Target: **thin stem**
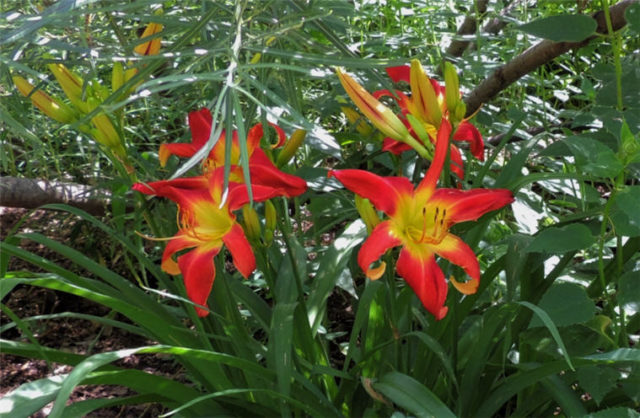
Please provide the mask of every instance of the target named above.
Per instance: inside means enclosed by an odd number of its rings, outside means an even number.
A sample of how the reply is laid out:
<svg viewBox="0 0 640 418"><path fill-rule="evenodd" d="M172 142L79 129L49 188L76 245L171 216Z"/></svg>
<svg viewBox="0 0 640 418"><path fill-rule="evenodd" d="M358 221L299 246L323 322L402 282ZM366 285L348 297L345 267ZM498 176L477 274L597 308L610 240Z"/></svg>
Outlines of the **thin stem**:
<svg viewBox="0 0 640 418"><path fill-rule="evenodd" d="M605 20L609 37L612 39L612 47L614 55L614 62L616 77L617 108L619 110L623 110L622 89L622 81L621 83L622 70L620 58L620 46L621 40L619 34L614 32L609 9L609 0L602 0L603 9L604 9Z"/></svg>

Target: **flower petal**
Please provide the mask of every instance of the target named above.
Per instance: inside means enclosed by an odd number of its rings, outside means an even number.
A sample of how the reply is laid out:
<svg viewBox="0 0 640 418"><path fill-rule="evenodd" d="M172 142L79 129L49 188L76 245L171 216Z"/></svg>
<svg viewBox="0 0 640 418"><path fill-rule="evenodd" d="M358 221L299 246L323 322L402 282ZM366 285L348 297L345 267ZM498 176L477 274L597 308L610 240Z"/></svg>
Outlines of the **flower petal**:
<svg viewBox="0 0 640 418"><path fill-rule="evenodd" d="M500 208L514 201L511 191L506 189L483 189L461 190L446 188L448 189L438 189L433 195L430 200L430 204L437 205L445 208L447 212L447 219L451 224L473 220L477 220L481 216L489 212Z"/></svg>
<svg viewBox="0 0 640 418"><path fill-rule="evenodd" d="M215 267L213 258L219 251L221 247L202 249L198 247L182 255L178 259L178 265L182 274L187 294L190 300L199 305L207 306L207 300L212 288L215 277ZM198 316L203 317L208 314L208 310L197 307L195 307Z"/></svg>
<svg viewBox="0 0 640 418"><path fill-rule="evenodd" d="M251 247L242 229L239 224L235 223L234 224L231 229L222 239L232 256L234 264L240 273L246 278L255 270L256 266L255 256L254 255Z"/></svg>
<svg viewBox="0 0 640 418"><path fill-rule="evenodd" d="M452 144L450 147L450 170L460 178L461 180L464 179L464 163L461 156L460 152L458 148Z"/></svg>
<svg viewBox="0 0 640 418"><path fill-rule="evenodd" d="M425 176L417 188L417 192L424 196L429 196L434 192L444 164L449 146L449 137L452 129L450 123L445 119L443 119L439 128L437 136L434 157L428 170Z"/></svg>
<svg viewBox="0 0 640 418"><path fill-rule="evenodd" d="M390 152L396 155L399 155L404 152L412 149L410 146L402 142L393 139L388 137L383 140L382 150Z"/></svg>
<svg viewBox="0 0 640 418"><path fill-rule="evenodd" d="M392 80L393 82L397 82L404 81L408 83L410 82L410 66L406 65L401 66L387 67L386 71L388 75Z"/></svg>
<svg viewBox="0 0 640 418"><path fill-rule="evenodd" d="M361 268L369 278L374 280L380 277L384 271L380 267L371 269L370 265L377 260L388 250L396 246L401 245L401 241L390 232L389 225L389 221L384 221L377 225L363 244L358 254L358 263Z"/></svg>
<svg viewBox="0 0 640 418"><path fill-rule="evenodd" d="M299 177L285 173L277 168L268 158L262 149L257 148L250 161L250 174L252 184L267 186L279 189L282 195L289 197L297 196L303 193L307 190L307 185L306 181Z"/></svg>
<svg viewBox="0 0 640 418"><path fill-rule="evenodd" d="M382 177L364 170L349 169L343 170L331 170L328 175L330 177L336 177L346 188L363 197L369 199L378 210L382 210L389 215L395 214L397 202L401 199L403 195L411 195L413 192L413 187L409 180L403 177L398 177L389 182L390 177Z"/></svg>
<svg viewBox="0 0 640 418"><path fill-rule="evenodd" d="M398 259L396 268L399 275L404 278L419 298L426 309L434 315L437 320L443 319L449 309L444 304L446 299L448 288L444 275L435 260L434 254L428 251L422 254L413 254L404 247Z"/></svg>
<svg viewBox="0 0 640 418"><path fill-rule="evenodd" d="M480 276L480 270L478 261L476 256L472 249L463 241L458 237L452 234L447 234L443 240L437 245L432 246L433 251L451 262L463 268L467 274L475 280L479 280Z"/></svg>
<svg viewBox="0 0 640 418"><path fill-rule="evenodd" d="M208 108L204 108L196 111L190 112L188 116L192 139L192 145L196 151L205 145L208 140L211 133L212 121L212 117Z"/></svg>
<svg viewBox="0 0 640 418"><path fill-rule="evenodd" d="M453 136L453 140L469 142L470 144L470 151L478 160L483 161L484 159L484 144L482 136L476 127L467 121L461 122Z"/></svg>
<svg viewBox="0 0 640 418"><path fill-rule="evenodd" d="M205 200L210 200L211 198L208 188L209 181L202 176L187 178L179 178L172 180L166 180L148 183L138 183L134 184L133 189L148 195L154 195L167 198L183 206L188 207L192 205L194 201Z"/></svg>
<svg viewBox="0 0 640 418"><path fill-rule="evenodd" d="M175 155L181 157L190 157L194 155L197 151L197 149L194 145L186 143L172 143L168 144L161 144L159 150L159 160L162 167L164 167L168 160L171 155Z"/></svg>
<svg viewBox="0 0 640 418"><path fill-rule="evenodd" d="M172 256L177 252L183 249L197 246L198 242L191 239L186 235L178 233L168 242L163 253L161 264L161 269L169 274L176 275L181 273L177 263L173 260Z"/></svg>
<svg viewBox="0 0 640 418"><path fill-rule="evenodd" d="M408 131L400 119L387 107L376 99L351 77L340 69L337 69L337 73L342 85L349 96L360 110L383 134L398 140L402 140L409 135Z"/></svg>

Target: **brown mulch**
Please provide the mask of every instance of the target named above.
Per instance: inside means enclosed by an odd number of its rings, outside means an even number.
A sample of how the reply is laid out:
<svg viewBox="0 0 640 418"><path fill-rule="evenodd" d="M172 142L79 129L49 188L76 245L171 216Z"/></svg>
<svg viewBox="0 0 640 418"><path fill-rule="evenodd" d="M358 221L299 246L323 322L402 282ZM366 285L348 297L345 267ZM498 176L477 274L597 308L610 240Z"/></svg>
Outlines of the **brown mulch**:
<svg viewBox="0 0 640 418"><path fill-rule="evenodd" d="M42 346L85 355L155 344L154 342L118 328L107 327L89 320L66 317L54 319L29 322L29 331ZM89 225L66 213L40 210L32 212L26 210L0 207L0 239L4 240L11 230L25 216L24 222L19 228L19 232L37 232L61 241L90 256L100 257L100 252L109 249L100 248L100 231L92 230ZM98 316L110 315L110 309L74 295L42 288L19 285L1 302L20 319L38 315L74 312ZM69 373L73 367L38 359L32 359L0 353L0 398L25 383L52 376ZM125 368L133 368L151 373L173 377L182 373L181 365L162 355L133 355L113 364ZM84 385L76 387L68 403L91 399L123 397L136 394L126 386L106 385ZM143 404L99 409L91 413L89 417L154 417L166 412L161 404ZM41 245L27 240L23 240L18 244L23 248L42 256L70 270L78 270L70 261ZM2 338L28 343L29 339L16 326L2 333ZM9 263L9 271L39 271L36 267L13 257ZM45 417L51 409L51 403L32 417ZM12 322L4 312L0 312L0 324L5 325ZM114 316L115 320L126 321L124 317Z"/></svg>
<svg viewBox="0 0 640 418"><path fill-rule="evenodd" d="M16 232L37 232L70 246L94 260L111 260L110 255L109 241L102 231L97 230L87 222L65 212L17 209L0 207L0 239L4 240L14 227L23 221ZM86 355L151 345L155 342L117 328L107 327L92 321L70 317L28 322L30 333L42 346L79 354ZM112 314L108 308L78 296L33 286L19 285L10 292L2 302L13 314L20 318L69 312L74 312L104 317ZM50 363L45 360L21 357L2 353L0 345L0 398L23 384L52 376L70 373L73 369L69 365ZM332 326L327 331L334 336L330 339L329 348L332 366L341 368L344 360L342 345L347 342L354 318L352 295L337 288L329 297L327 314ZM184 369L169 357L157 354L153 355L133 355L114 363L117 367L132 368L179 381L185 382ZM67 404L90 399L127 397L137 394L125 386L107 385L83 385L76 387ZM155 417L167 411L161 404L141 404L99 409L91 413L88 417ZM16 245L70 270L85 275L89 273L74 265L71 261L46 247L24 238ZM30 343L26 334L16 327L2 331L1 339ZM37 267L17 258L11 258L8 271L21 271L36 272L41 271ZM122 262L107 267L126 277L128 273ZM47 416L52 407L52 402L32 416L38 418ZM5 313L0 310L0 327L12 322ZM335 237L327 235L322 237L323 244L329 244ZM126 322L126 318L116 314L113 319Z"/></svg>

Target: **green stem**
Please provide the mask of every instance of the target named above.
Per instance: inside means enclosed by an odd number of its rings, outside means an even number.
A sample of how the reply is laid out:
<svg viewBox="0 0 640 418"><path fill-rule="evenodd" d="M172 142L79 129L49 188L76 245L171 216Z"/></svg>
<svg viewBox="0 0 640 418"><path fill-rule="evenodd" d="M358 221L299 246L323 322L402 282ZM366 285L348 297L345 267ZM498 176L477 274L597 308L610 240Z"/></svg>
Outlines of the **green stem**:
<svg viewBox="0 0 640 418"><path fill-rule="evenodd" d="M605 18L608 34L612 41L612 47L614 55L614 62L616 77L617 108L619 110L623 110L622 87L621 77L622 75L622 70L620 57L621 39L618 33L614 32L609 9L609 0L602 0L602 2Z"/></svg>

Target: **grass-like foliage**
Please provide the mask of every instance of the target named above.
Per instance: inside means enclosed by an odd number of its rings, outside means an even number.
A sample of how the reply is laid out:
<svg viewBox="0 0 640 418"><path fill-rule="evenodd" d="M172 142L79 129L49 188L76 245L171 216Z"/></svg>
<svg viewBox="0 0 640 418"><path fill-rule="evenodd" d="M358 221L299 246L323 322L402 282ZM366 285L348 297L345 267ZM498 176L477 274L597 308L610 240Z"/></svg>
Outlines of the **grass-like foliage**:
<svg viewBox="0 0 640 418"><path fill-rule="evenodd" d="M0 399L0 416L27 417L49 404L51 418L83 416L100 408L147 403L161 404L165 416L596 416L636 416L640 401L640 142L639 3L573 2L390 0L385 2L328 0L126 1L1 1L0 26L0 166L3 178L23 177L92 186L106 213L93 215L80 209L73 196L43 209L67 212L108 240L99 258L80 244L53 238L40 231L8 232L0 245L1 353L73 366L70 373L27 382ZM93 321L98 327L117 328L150 341L148 346L85 354L45 346L34 331L41 323L68 317ZM104 317L74 311L22 317L14 312L16 288L39 287L79 296L112 311ZM111 364L135 354L169 356L184 372L175 378ZM127 386L136 395L68 402L77 385L117 385ZM5 189L3 202L19 204L30 191ZM55 259L33 251L36 243Z"/></svg>

